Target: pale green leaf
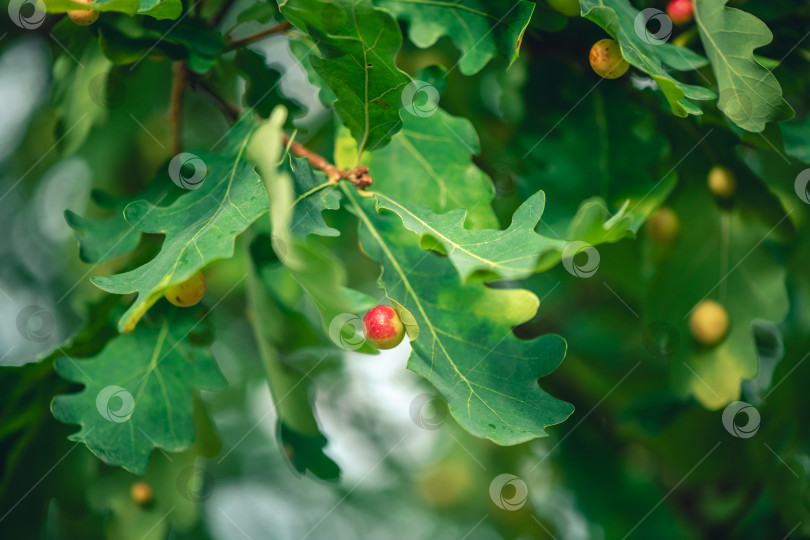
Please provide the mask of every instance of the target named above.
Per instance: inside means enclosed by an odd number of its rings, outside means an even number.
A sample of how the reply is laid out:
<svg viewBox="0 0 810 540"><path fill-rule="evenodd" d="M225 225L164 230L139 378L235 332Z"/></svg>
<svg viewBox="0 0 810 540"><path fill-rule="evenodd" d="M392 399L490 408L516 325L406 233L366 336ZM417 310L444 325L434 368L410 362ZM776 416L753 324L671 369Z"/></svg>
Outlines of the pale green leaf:
<svg viewBox="0 0 810 540"><path fill-rule="evenodd" d="M753 50L770 43L774 37L765 23L750 14L735 8L724 7L728 0L702 0L695 3L694 16L704 48L709 59L719 87L718 107L740 128L753 132L762 132L769 121L779 121L791 118L794 114L793 110L783 98L781 88L775 76L754 58Z"/></svg>

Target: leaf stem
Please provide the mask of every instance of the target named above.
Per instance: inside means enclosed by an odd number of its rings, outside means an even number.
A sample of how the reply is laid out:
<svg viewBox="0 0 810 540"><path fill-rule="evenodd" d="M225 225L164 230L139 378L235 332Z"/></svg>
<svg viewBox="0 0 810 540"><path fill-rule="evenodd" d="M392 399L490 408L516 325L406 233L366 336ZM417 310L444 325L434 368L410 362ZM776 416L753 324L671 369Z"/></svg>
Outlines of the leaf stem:
<svg viewBox="0 0 810 540"><path fill-rule="evenodd" d="M284 32L292 26L289 21L284 21L276 25L240 39L231 41L226 48L227 51L238 49L269 36L275 34Z"/></svg>
<svg viewBox="0 0 810 540"><path fill-rule="evenodd" d="M182 116L183 98L185 87L188 81L188 70L185 61L175 61L172 67L173 71L173 77L170 101L170 106L168 114L171 127L172 141L172 147L175 155L181 152L182 146L181 134L182 130Z"/></svg>
<svg viewBox="0 0 810 540"><path fill-rule="evenodd" d="M336 183L343 179L349 180L353 185L359 189L364 190L371 185L372 179L367 166L358 166L350 170L346 170L340 169L318 154L312 151L303 145L293 140L285 134L284 137L284 143L289 146L291 151L300 157L306 157L312 166L324 172L332 183Z"/></svg>

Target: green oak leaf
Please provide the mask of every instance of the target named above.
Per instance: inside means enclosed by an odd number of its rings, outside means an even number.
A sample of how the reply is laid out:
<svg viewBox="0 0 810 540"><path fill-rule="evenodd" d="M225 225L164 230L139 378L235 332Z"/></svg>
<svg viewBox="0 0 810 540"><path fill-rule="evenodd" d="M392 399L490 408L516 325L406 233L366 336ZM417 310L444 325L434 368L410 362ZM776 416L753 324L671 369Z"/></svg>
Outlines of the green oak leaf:
<svg viewBox="0 0 810 540"><path fill-rule="evenodd" d="M510 226L504 230L490 229L470 230L463 227L467 211L460 208L443 214L435 214L426 206L401 203L381 193L375 193L377 210L385 209L396 213L407 228L421 236L426 236L438 243L441 250L457 270L464 283L474 274L479 273L488 278L497 277L505 279L522 279L534 273L539 259L544 253L563 250L567 242L542 236L534 231L545 209L545 193L538 191L523 203L514 214Z"/></svg>
<svg viewBox="0 0 810 540"><path fill-rule="evenodd" d="M284 0L278 3L282 14L296 27L310 36L316 43L321 57L310 56L310 62L319 76L336 95L335 110L358 142L360 150L377 148L385 145L402 126L397 111L401 104L401 94L410 78L396 66L395 58L402 41L400 30L394 18L386 11L375 7L370 0Z"/></svg>
<svg viewBox="0 0 810 540"><path fill-rule="evenodd" d="M127 204L136 199L128 198L118 198L94 189L90 196L98 206L112 210L114 214L103 218L88 218L80 216L69 210L65 210L65 220L74 231L80 246L80 257L82 261L92 264L101 263L132 252L139 244L142 234L124 219L123 211ZM148 199L160 202L168 198L166 191L158 182L149 183L145 191L139 195L137 199Z"/></svg>
<svg viewBox="0 0 810 540"><path fill-rule="evenodd" d="M463 75L472 75L478 72L497 54L507 58L510 66L518 57L523 34L531 19L536 4L525 0L514 2L506 0L462 0L450 2L435 2L428 0L380 0L379 5L389 10L400 19L408 22L408 34L411 41L420 48L432 47L441 37L448 37L462 53L457 65Z"/></svg>
<svg viewBox="0 0 810 540"><path fill-rule="evenodd" d="M407 367L424 377L437 388L448 402L450 412L465 429L474 435L504 445L518 444L547 434L545 428L563 421L574 411L572 406L549 395L538 385L538 378L550 373L562 362L566 348L565 340L555 335L546 335L530 340L521 340L513 335L511 328L533 318L539 305L537 297L526 290L490 288L481 283L460 284L456 271L446 258L424 252L418 245L416 238L401 227L398 218L376 214L372 200L362 200L348 187L341 185L360 220L360 237L363 250L383 267L379 282L389 296L412 314L419 328L418 338L411 342L412 350Z"/></svg>
<svg viewBox="0 0 810 540"><path fill-rule="evenodd" d="M82 442L106 464L119 465L136 474L143 474L147 468L151 451L157 447L174 453L189 448L195 439L192 393L196 389L221 389L226 384L206 344L199 344L206 329L188 310L173 310L157 325L141 325L131 333L119 335L110 340L99 354L87 359L58 358L55 363L56 372L67 380L83 384L85 388L77 393L55 397L51 405L53 416L62 423L81 425L81 430L70 436L71 440Z"/></svg>
<svg viewBox="0 0 810 540"><path fill-rule="evenodd" d="M141 238L141 232L136 229L124 219L122 214L117 214L101 219L86 219L66 209L65 214L65 220L73 230L79 241L80 247L80 257L82 261L93 264L107 261L129 253L137 247Z"/></svg>
<svg viewBox="0 0 810 540"><path fill-rule="evenodd" d="M132 331L138 321L171 285L184 281L215 260L233 256L235 238L268 209L268 204L266 195L259 177L245 159L244 152L253 129L252 121L244 120L235 126L226 140L225 148L219 152L199 151L187 160L198 174L205 174L198 188L182 195L172 204L164 207L153 205L146 201L137 201L128 205L123 212L127 222L142 232L166 235L159 253L146 264L127 272L111 276L99 276L92 279L93 283L107 292L118 294L138 293L135 301L119 320L119 329L124 332ZM168 177L163 182L172 182Z"/></svg>
<svg viewBox="0 0 810 540"><path fill-rule="evenodd" d="M765 223L749 210L737 206L729 211L721 209L708 191L691 190L681 194L669 203L681 218L681 234L671 253L659 263L648 283L648 304L643 313L650 321L666 323L677 331L680 346L668 357L678 391L694 395L706 408L717 409L740 398L740 381L753 378L758 372L758 357L752 324L757 318L779 323L787 313L788 305L784 267L775 261L766 244L777 223ZM716 300L726 308L730 321L729 333L722 342L713 347L704 347L692 342L688 324L689 315L697 304L704 299Z"/></svg>
<svg viewBox="0 0 810 540"><path fill-rule="evenodd" d="M313 170L308 158L296 158L290 154L285 163L293 180L293 184L295 199L293 203L293 212L289 225L291 233L295 236L305 237L310 234L322 236L339 236L339 231L327 225L322 216L324 210L334 210L340 208L340 192L336 190L334 184L327 179L325 174Z"/></svg>
<svg viewBox="0 0 810 540"><path fill-rule="evenodd" d="M471 228L496 227L497 221L490 205L494 192L492 183L488 176L472 163L472 156L480 151L479 139L471 123L466 119L453 116L438 108L431 116L419 117L402 110L403 130L395 136L387 147L366 154L361 161L369 167L374 180L373 189L404 203L413 203L427 206L434 212L441 213L458 208L467 209L467 223Z"/></svg>
<svg viewBox="0 0 810 540"><path fill-rule="evenodd" d="M773 36L766 24L752 15L738 9L724 7L728 0L702 0L695 3L694 16L704 48L709 59L719 87L719 97L718 106L730 120L742 129L753 132L762 132L769 121L779 121L791 118L795 112L782 97L782 90L775 76L754 58L753 50L772 42Z"/></svg>
<svg viewBox="0 0 810 540"><path fill-rule="evenodd" d="M620 44L623 55L628 62L637 68L649 74L663 92L674 114L680 117L703 114L701 110L692 101L715 99L715 94L708 89L701 86L686 84L678 81L669 74L667 67L679 71L690 71L706 65L706 59L686 48L677 46L657 39L650 34L636 31L636 21L641 13L627 0L580 0L583 16L602 27Z"/></svg>

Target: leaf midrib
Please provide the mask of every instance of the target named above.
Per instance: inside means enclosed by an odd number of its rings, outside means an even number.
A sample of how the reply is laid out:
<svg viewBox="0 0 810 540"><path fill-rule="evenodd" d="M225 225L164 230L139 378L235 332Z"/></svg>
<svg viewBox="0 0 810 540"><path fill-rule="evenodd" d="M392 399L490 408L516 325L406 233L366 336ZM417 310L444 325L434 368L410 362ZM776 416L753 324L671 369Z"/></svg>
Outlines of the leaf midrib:
<svg viewBox="0 0 810 540"><path fill-rule="evenodd" d="M473 395L482 403L498 418L508 426L513 427L478 394L473 387L473 383L460 371L442 342L439 338L437 332L424 309L418 296L412 287L406 275L371 221L348 188L343 184L339 185L356 210L358 215L392 264L399 275L402 282L413 299L433 338L434 342L438 344L451 367L468 387L470 394L467 400L467 410L468 418L472 420L470 401ZM433 367L431 357L431 372Z"/></svg>

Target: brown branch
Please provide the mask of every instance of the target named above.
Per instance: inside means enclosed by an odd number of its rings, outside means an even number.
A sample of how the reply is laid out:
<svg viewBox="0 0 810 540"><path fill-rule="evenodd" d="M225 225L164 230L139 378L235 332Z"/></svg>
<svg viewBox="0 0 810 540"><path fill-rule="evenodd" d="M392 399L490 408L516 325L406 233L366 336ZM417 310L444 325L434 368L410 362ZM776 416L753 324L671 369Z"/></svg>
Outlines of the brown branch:
<svg viewBox="0 0 810 540"><path fill-rule="evenodd" d="M357 189L366 190L372 183L372 179L367 166L357 166L350 170L344 170L337 167L321 156L300 143L293 140L287 135L283 133L283 141L285 145L289 145L291 151L298 156L307 158L313 167L326 173L329 180L336 183L342 180L349 180ZM234 122L241 114L240 109L224 100L206 80L192 75L192 81L197 84L213 98Z"/></svg>
<svg viewBox="0 0 810 540"><path fill-rule="evenodd" d="M283 21L277 25L240 39L231 41L227 46L225 50L232 50L240 48L271 35L284 32L292 26L289 21Z"/></svg>
<svg viewBox="0 0 810 540"><path fill-rule="evenodd" d="M185 88L188 81L188 70L184 61L175 61L172 67L173 71L173 77L170 101L170 107L168 113L172 136L172 145L174 154L180 153L182 146L181 136L182 126L182 117L183 97Z"/></svg>
<svg viewBox="0 0 810 540"><path fill-rule="evenodd" d="M349 180L353 185L359 189L367 189L372 183L372 177L370 176L368 167L364 166L358 166L350 170L343 170L338 168L323 157L307 148L303 145L295 141L291 141L290 137L284 134L284 143L290 146L290 150L298 156L307 158L312 166L324 172L330 180L336 183L341 180Z"/></svg>

